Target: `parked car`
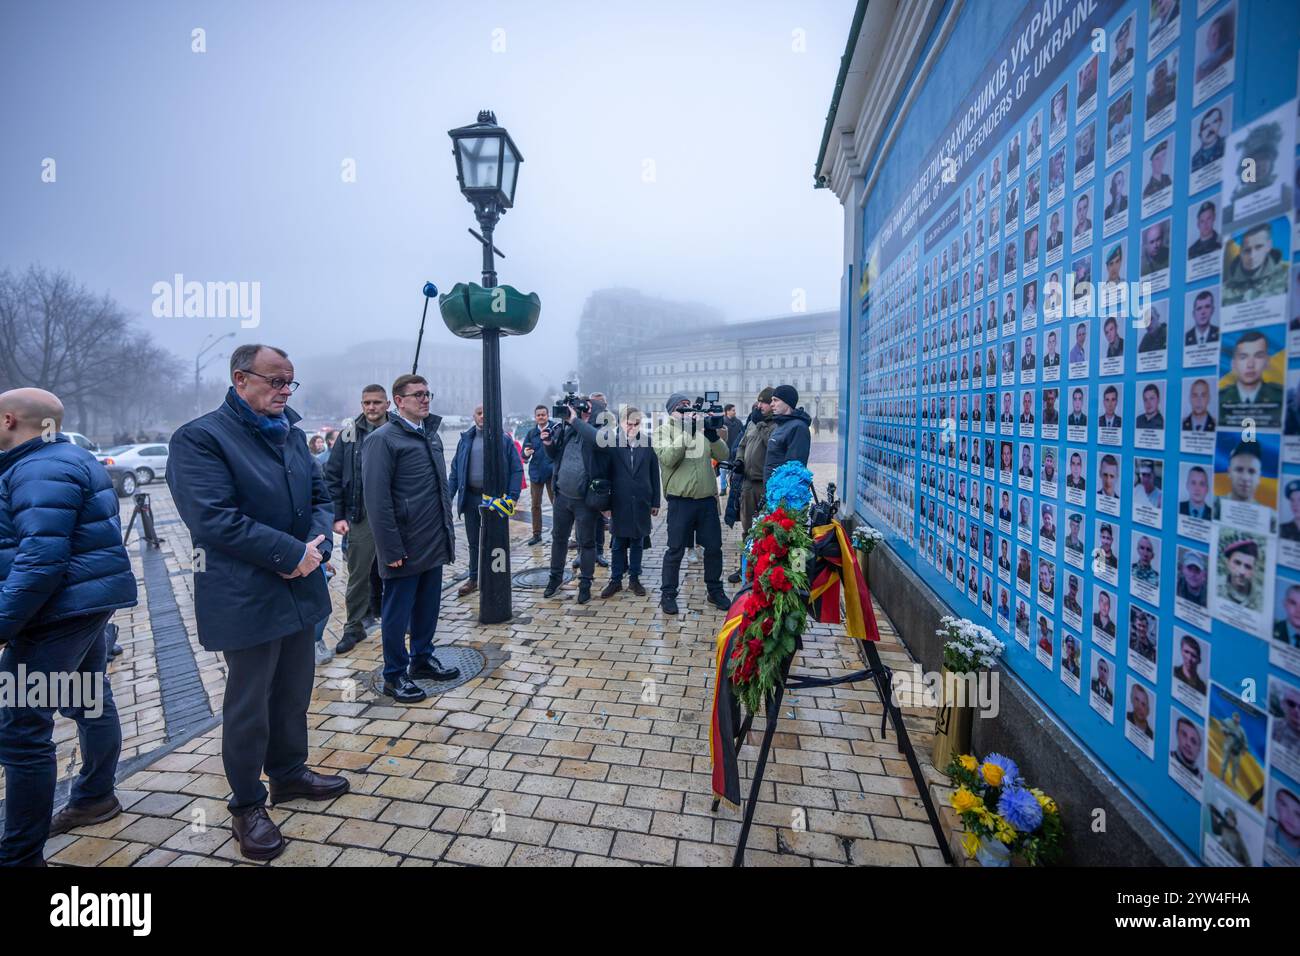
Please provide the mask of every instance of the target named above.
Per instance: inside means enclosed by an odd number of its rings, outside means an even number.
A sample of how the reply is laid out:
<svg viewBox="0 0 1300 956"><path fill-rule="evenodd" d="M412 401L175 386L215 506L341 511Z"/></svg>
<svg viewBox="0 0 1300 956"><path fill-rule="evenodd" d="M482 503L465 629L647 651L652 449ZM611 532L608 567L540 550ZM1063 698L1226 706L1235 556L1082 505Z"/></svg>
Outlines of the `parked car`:
<svg viewBox="0 0 1300 956"><path fill-rule="evenodd" d="M99 446L82 434L74 432L63 432L69 439L69 440L86 450L98 454L100 451Z"/></svg>
<svg viewBox="0 0 1300 956"><path fill-rule="evenodd" d="M135 473L132 469L113 465L106 465L105 467L113 483L118 498L130 498L136 491L138 484Z"/></svg>
<svg viewBox="0 0 1300 956"><path fill-rule="evenodd" d="M168 456L168 445L160 443L146 443L115 446L99 453L98 458L105 466L115 466L132 470L138 484L147 484L165 475Z"/></svg>

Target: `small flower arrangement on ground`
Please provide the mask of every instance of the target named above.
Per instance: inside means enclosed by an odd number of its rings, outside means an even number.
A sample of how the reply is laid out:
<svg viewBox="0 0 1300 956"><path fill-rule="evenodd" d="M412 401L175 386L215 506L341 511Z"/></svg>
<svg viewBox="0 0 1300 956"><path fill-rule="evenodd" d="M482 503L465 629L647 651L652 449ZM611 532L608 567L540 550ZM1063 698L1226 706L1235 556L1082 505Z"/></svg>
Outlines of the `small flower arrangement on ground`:
<svg viewBox="0 0 1300 956"><path fill-rule="evenodd" d="M953 759L945 771L958 786L950 801L961 819L965 829L961 845L969 858L977 858L986 865L1006 865L1013 854L1032 867L1059 860L1063 828L1056 802L1038 788L1027 788L1015 761L992 752L982 762L966 753Z"/></svg>
<svg viewBox="0 0 1300 956"><path fill-rule="evenodd" d="M995 637L989 628L968 620L946 616L941 619L941 628L935 633L947 639L944 645L944 667L952 673L969 673L983 669L990 669L996 665L1005 648L1004 643Z"/></svg>
<svg viewBox="0 0 1300 956"><path fill-rule="evenodd" d="M852 534L852 546L857 550L867 555L871 554L875 547L884 541L884 535L878 529L865 525L860 525Z"/></svg>

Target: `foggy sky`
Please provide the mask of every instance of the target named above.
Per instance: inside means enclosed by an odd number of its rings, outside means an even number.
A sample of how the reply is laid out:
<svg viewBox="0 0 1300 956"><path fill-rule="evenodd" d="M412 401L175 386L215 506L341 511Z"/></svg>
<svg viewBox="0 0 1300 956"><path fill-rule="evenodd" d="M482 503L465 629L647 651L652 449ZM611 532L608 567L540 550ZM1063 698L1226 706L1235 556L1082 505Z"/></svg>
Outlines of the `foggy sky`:
<svg viewBox="0 0 1300 956"><path fill-rule="evenodd" d="M0 6L3 132L0 136L0 268L23 270L31 262L68 270L93 291L110 293L162 343L188 362L207 333L237 330L237 341L270 341L303 356L332 352L363 339L415 336L426 278L446 292L456 280L479 280L479 246L465 231L476 223L457 186L447 129L474 122L478 109L492 108L524 154L515 206L497 227L500 281L542 296L542 319L531 337L504 341L503 358L515 366L540 365L547 381L576 365L576 320L588 292L614 284L717 306L731 321L789 313L794 289L806 290L808 311L837 308L843 212L831 192L811 189L813 165L854 5L852 0L780 2L497 3L369 2L49 2ZM231 318L154 318L151 287L177 273L189 280L261 282L261 327L244 330ZM452 339L432 308L425 347ZM191 53L191 30L205 29L207 53ZM57 161L57 182L40 181L45 158ZM346 159L356 161L356 183L341 181ZM801 29L807 52L791 50ZM656 181L643 181L650 160Z"/></svg>

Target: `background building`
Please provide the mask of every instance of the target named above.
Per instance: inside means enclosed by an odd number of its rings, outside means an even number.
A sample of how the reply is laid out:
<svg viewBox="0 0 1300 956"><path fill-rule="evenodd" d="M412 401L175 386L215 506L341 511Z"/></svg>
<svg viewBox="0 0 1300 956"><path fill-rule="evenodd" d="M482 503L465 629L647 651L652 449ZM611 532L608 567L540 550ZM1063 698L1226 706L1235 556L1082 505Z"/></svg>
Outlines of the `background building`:
<svg viewBox="0 0 1300 956"><path fill-rule="evenodd" d="M826 424L839 416L839 316L834 312L802 313L738 323L659 321L657 334L651 335L626 317L598 316L603 309L587 309L582 320L592 322L579 337L581 384L584 391L603 390L616 402L633 404L646 410L659 411L675 391L701 398L705 391L718 391L723 404L734 403L744 413L762 387L786 383L796 387L804 410ZM675 314L671 304L667 304L661 317ZM677 306L678 312L691 310L692 306Z"/></svg>

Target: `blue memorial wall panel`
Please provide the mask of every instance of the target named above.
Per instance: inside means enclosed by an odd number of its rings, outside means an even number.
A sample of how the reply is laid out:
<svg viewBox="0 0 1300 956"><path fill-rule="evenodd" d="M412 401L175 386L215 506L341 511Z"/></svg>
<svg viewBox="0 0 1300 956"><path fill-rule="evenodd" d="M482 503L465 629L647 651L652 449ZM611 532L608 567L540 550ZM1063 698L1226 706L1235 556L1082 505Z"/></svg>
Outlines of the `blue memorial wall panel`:
<svg viewBox="0 0 1300 956"><path fill-rule="evenodd" d="M1007 643L1006 664L1193 855L1220 865L1294 865L1300 858L1300 273L1296 225L1300 178L1296 147L1300 4L1266 0L985 0L963 6L953 34L925 75L890 151L869 171L849 335L860 413L848 452L857 477L855 508L958 614L989 625Z"/></svg>

